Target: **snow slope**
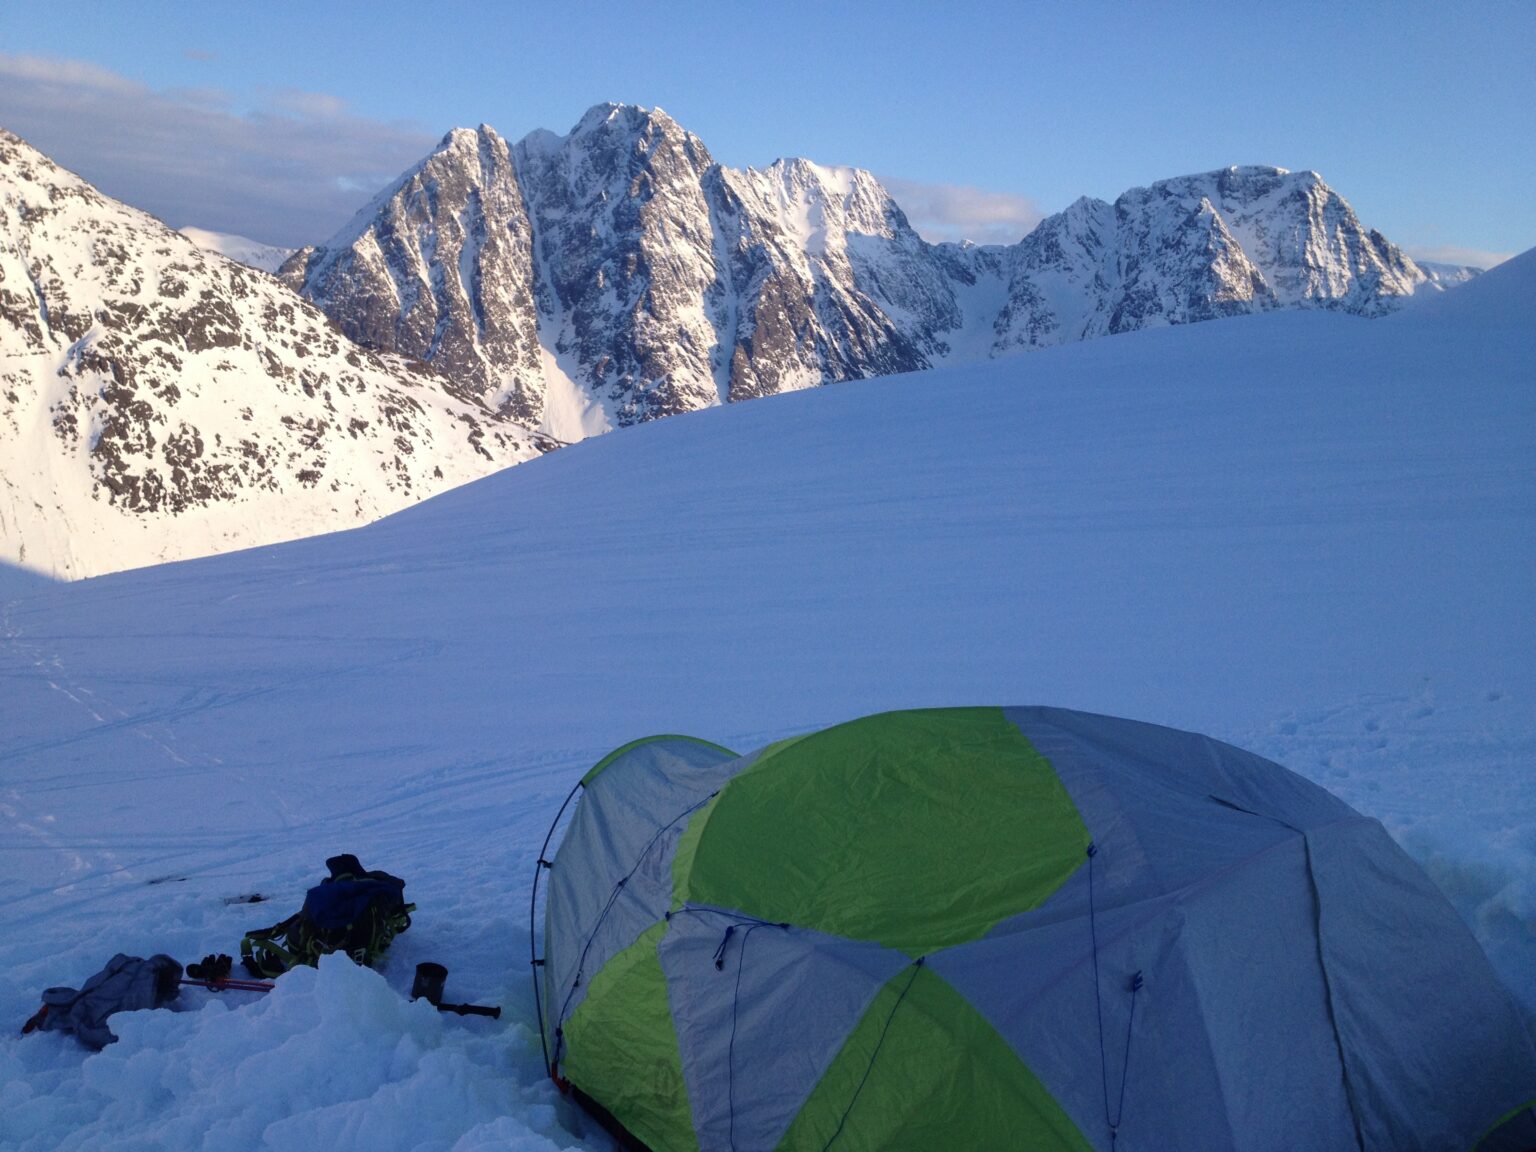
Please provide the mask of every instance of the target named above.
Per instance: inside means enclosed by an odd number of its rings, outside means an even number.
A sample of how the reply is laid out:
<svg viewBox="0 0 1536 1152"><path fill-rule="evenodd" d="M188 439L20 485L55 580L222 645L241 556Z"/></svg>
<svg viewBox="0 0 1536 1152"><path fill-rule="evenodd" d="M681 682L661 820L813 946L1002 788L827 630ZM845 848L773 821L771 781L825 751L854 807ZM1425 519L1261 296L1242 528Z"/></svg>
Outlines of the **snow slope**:
<svg viewBox="0 0 1536 1152"><path fill-rule="evenodd" d="M237 262L274 275L284 262L293 255L294 250L266 244L243 236L193 227L183 227L179 231L196 245L208 251L215 252Z"/></svg>
<svg viewBox="0 0 1536 1152"><path fill-rule="evenodd" d="M290 912L338 850L406 876L420 911L377 975L340 961L284 978L263 1003L188 993L185 1010L121 1018L122 1043L91 1057L60 1036L0 1037L0 1146L11 1148L610 1148L542 1080L527 974L527 888L547 821L584 770L611 747L652 731L688 732L746 751L774 738L885 708L1042 701L1203 730L1284 762L1380 819L1443 886L1526 1008L1536 1010L1536 634L1531 575L1536 568L1535 254L1526 254L1436 301L1378 322L1330 312L1282 312L1129 334L1007 361L815 390L618 431L458 489L351 532L63 585L0 575L0 1015L19 1023L46 985L81 981L117 950L194 959ZM415 962L445 962L451 998L505 1004L502 1021L445 1019L403 1001Z"/></svg>

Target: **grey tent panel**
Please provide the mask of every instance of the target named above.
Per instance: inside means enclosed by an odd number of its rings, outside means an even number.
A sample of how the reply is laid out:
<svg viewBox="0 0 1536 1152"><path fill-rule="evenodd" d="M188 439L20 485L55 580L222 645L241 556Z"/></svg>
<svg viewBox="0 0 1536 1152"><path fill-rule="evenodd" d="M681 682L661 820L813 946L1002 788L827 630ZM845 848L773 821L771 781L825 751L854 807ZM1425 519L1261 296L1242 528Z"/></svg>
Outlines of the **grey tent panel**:
<svg viewBox="0 0 1536 1152"><path fill-rule="evenodd" d="M1360 821L1313 830L1306 836L1321 909L1321 945L1330 985L1333 1013L1344 1050L1349 1082L1367 1152L1469 1149L1494 1121L1536 1096L1536 1049L1514 1006L1456 911L1376 821Z"/></svg>
<svg viewBox="0 0 1536 1152"><path fill-rule="evenodd" d="M1326 791L1275 764L1207 737L1132 721L1045 708L1013 708L1005 712L1056 771L1103 853L1096 882L1104 904L1169 892L1236 865L1301 829L1355 816L1354 811Z"/></svg>
<svg viewBox="0 0 1536 1152"><path fill-rule="evenodd" d="M1119 1120L1117 1152L1187 1148L1213 1152L1333 1152L1355 1148L1315 945L1314 914L1301 838L1294 836L1224 877L1173 894L1056 922L940 952L929 963L986 1017L1098 1147L1109 1148L1108 1119ZM1131 981L1138 971L1145 979L1132 1008ZM1094 936L1098 937L1098 993L1095 997Z"/></svg>
<svg viewBox="0 0 1536 1152"><path fill-rule="evenodd" d="M692 909L674 913L658 950L670 989L678 990L670 999L700 1148L773 1149L881 988L912 959L905 954L876 944L851 941L808 930L761 923L725 910Z"/></svg>
<svg viewBox="0 0 1536 1152"><path fill-rule="evenodd" d="M1006 708L1005 713L1060 772L1064 761L1086 762L1115 773L1123 784L1138 780L1154 782L1158 789L1199 797L1211 797L1302 830L1358 815L1353 809L1325 789L1261 756L1202 735L1137 721L1054 708Z"/></svg>

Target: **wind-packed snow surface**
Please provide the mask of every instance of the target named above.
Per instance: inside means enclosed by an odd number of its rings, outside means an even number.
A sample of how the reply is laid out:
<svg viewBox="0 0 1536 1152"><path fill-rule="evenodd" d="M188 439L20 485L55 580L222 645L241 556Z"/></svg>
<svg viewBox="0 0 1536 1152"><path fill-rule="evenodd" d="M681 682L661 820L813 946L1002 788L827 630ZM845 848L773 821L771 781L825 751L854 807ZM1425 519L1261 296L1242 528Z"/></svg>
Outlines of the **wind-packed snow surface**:
<svg viewBox="0 0 1536 1152"><path fill-rule="evenodd" d="M1526 254L1439 300L1377 322L1328 312L1276 313L1120 336L1013 360L778 397L617 432L458 489L367 528L304 541L56 586L12 569L0 586L0 1017L20 1025L46 985L79 983L117 951L195 959L291 912L337 851L404 876L419 910L377 973L338 960L283 977L269 997L187 991L181 1009L114 1018L122 1042L92 1056L60 1034L0 1038L0 1144L8 1148L609 1148L542 1078L528 973L528 889L546 825L581 773L613 746L650 732L690 732L744 752L779 737L887 708L1045 702L1202 730L1283 762L1380 819L1441 884L1527 1009L1536 1009L1536 653L1536 391L1536 256ZM405 999L415 963L445 963L449 999L505 1005L502 1020L445 1018Z"/></svg>

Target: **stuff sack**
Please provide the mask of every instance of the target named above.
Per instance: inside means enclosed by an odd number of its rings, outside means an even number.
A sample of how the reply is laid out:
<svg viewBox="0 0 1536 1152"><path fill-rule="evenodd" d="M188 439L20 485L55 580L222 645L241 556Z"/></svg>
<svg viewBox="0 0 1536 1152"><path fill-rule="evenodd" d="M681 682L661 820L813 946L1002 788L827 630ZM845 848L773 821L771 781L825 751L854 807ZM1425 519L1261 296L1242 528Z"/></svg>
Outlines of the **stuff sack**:
<svg viewBox="0 0 1536 1152"><path fill-rule="evenodd" d="M23 1034L39 1030L71 1032L85 1046L99 1050L117 1039L106 1024L107 1018L116 1012L157 1008L177 998L183 966L167 955L157 954L147 959L118 953L79 989L68 987L48 988L43 995L43 1007L24 1025Z"/></svg>
<svg viewBox="0 0 1536 1152"><path fill-rule="evenodd" d="M328 859L329 877L308 891L301 911L274 926L249 932L241 942L242 964L251 975L261 978L272 978L299 964L315 966L320 955L343 951L361 966L372 966L380 959L395 936L410 927L410 915L416 906L403 901L404 880L385 872L364 870L355 855L345 854Z"/></svg>

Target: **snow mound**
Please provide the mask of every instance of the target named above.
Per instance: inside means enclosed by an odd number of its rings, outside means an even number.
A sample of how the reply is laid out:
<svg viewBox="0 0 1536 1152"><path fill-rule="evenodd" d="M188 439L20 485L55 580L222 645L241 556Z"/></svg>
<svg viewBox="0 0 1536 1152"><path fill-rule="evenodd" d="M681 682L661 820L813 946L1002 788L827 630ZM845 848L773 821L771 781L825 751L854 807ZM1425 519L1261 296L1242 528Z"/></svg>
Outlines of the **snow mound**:
<svg viewBox="0 0 1536 1152"><path fill-rule="evenodd" d="M182 999L201 999L195 1010L122 1012L111 1019L120 1041L79 1063L72 1039L52 1033L0 1048L5 1146L18 1152L131 1146L136 1148L293 1149L344 1148L457 1152L493 1148L523 1152L557 1152L578 1138L561 1127L557 1091L542 1073L537 1038L521 1025L502 1027L442 1015L424 1001L408 1002L379 975L339 956L324 957L318 970L300 968L280 978L271 994L186 992Z"/></svg>
<svg viewBox="0 0 1536 1152"><path fill-rule="evenodd" d="M1531 249L1457 286L1455 291L1426 297L1413 308L1389 320L1396 324L1411 325L1438 321L1451 323L1463 328L1498 328L1520 331L1536 344L1536 249Z"/></svg>

